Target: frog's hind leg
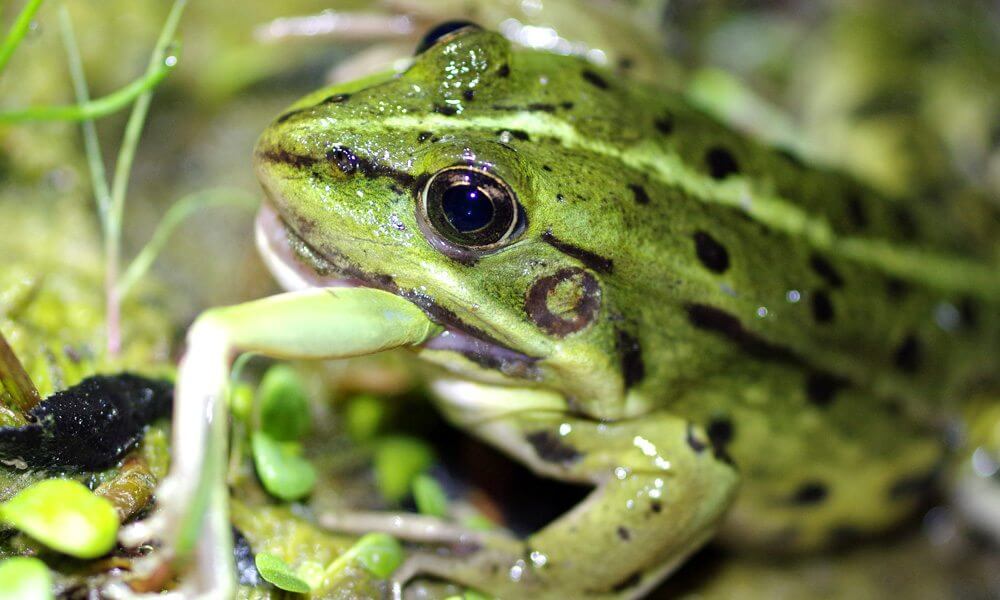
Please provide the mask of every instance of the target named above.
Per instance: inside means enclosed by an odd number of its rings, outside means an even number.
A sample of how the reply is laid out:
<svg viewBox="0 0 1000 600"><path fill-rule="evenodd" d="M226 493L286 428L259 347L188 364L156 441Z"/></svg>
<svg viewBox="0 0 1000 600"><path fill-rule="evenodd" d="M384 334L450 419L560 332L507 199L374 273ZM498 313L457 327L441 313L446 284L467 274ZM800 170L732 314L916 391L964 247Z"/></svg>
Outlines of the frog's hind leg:
<svg viewBox="0 0 1000 600"><path fill-rule="evenodd" d="M772 364L756 372L741 368L727 377L716 377L700 390L697 398L684 399L677 408L725 440L727 449L745 476L739 497L720 530L719 539L726 544L768 553L809 552L837 546L850 546L859 539L888 532L915 517L936 490L945 464L946 446L940 423L911 410L900 400L880 397L862 387L825 375Z"/></svg>
<svg viewBox="0 0 1000 600"><path fill-rule="evenodd" d="M682 419L660 411L634 420L604 423L577 417L555 407L565 404L557 394L533 389L501 388L464 382L440 382L436 390L442 395L449 418L523 462L537 473L565 481L595 485L595 489L583 502L546 527L518 543L486 541L478 547L462 549L452 556L418 555L401 569L396 582L421 574L439 576L504 597L560 598L573 597L638 597L712 536L715 527L733 498L738 478L732 465L712 452L704 432Z"/></svg>

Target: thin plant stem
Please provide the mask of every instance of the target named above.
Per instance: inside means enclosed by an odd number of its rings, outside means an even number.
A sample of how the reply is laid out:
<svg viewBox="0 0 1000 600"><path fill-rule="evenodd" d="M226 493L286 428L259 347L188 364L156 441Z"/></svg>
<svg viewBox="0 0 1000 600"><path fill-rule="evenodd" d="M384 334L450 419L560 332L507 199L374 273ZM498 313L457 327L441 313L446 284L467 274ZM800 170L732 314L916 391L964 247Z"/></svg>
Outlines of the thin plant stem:
<svg viewBox="0 0 1000 600"><path fill-rule="evenodd" d="M245 191L234 188L222 188L199 191L184 197L173 204L158 224L151 238L131 262L118 283L118 296L123 299L138 281L145 275L180 223L199 210L213 206L233 205L254 208L259 204L253 195Z"/></svg>
<svg viewBox="0 0 1000 600"><path fill-rule="evenodd" d="M0 46L0 73L4 70L10 58L30 28L31 22L44 0L30 0L17 17Z"/></svg>
<svg viewBox="0 0 1000 600"><path fill-rule="evenodd" d="M19 417L27 423L25 416L40 400L40 396L30 377L2 334L0 332L0 383L10 396L13 406L9 408L17 411Z"/></svg>
<svg viewBox="0 0 1000 600"><path fill-rule="evenodd" d="M110 201L110 194L106 171L95 125L92 119L82 120L81 126L93 191L103 232L107 230L107 214ZM63 3L60 7L60 20L62 39L67 55L70 72L78 105L84 104L90 101L89 93L78 45L68 9Z"/></svg>
<svg viewBox="0 0 1000 600"><path fill-rule="evenodd" d="M152 90L147 90L137 97L128 120L116 163L111 188L111 199L108 214L108 226L104 236L105 256L106 342L109 355L118 356L121 346L121 305L118 286L121 246L121 226L129 178L139 140L152 98ZM155 46L146 72L147 76L158 70L166 59L167 49L173 39L187 0L174 0L173 4Z"/></svg>
<svg viewBox="0 0 1000 600"><path fill-rule="evenodd" d="M162 81L172 69L174 64L162 63L159 68L130 83L116 91L98 99L70 105L37 106L7 111L0 111L0 123L9 123L34 120L38 121L42 120L83 121L91 120L111 114L126 106L142 94L148 92Z"/></svg>

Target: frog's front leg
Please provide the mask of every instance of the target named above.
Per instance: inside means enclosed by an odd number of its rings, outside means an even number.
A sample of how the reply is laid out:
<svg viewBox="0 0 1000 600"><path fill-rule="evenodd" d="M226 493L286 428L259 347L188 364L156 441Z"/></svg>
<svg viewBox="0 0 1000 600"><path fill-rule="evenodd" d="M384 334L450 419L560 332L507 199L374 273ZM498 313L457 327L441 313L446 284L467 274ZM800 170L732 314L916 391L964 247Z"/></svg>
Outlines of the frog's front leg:
<svg viewBox="0 0 1000 600"><path fill-rule="evenodd" d="M234 592L231 542L226 506L227 492L224 483L226 406L223 402L231 364L238 352L253 352L276 358L297 359L347 358L422 343L440 330L414 305L394 295L377 290L360 288L315 288L205 312L188 331L187 350L179 366L174 409L171 470L157 492L158 510L147 520L130 526L122 532L123 544L133 545L152 538L161 541L162 549L155 558L151 578L165 580L172 570L182 572L181 597L228 597Z"/></svg>
<svg viewBox="0 0 1000 600"><path fill-rule="evenodd" d="M494 547L487 542L478 551L459 557L419 556L411 561L402 577L423 573L444 577L506 598L533 597L633 597L641 594L710 538L732 499L739 477L725 456L716 456L703 430L666 412L655 412L629 421L601 422L579 417L558 409L561 400L554 393L531 389L501 388L463 382L443 382L436 385L450 419L520 460L538 473L565 481L593 484L596 488L581 504L524 541L519 553L511 552L508 543Z"/></svg>

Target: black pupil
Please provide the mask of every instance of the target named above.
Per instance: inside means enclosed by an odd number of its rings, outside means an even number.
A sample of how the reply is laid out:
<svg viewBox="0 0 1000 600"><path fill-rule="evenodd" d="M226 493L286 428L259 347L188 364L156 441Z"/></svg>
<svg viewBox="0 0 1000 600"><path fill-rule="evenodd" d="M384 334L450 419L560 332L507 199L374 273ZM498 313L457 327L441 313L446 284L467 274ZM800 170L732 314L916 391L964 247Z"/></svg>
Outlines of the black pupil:
<svg viewBox="0 0 1000 600"><path fill-rule="evenodd" d="M492 202L483 191L472 185L456 185L445 191L441 200L441 205L447 220L456 230L462 233L468 233L481 229L489 224L493 220L495 210Z"/></svg>

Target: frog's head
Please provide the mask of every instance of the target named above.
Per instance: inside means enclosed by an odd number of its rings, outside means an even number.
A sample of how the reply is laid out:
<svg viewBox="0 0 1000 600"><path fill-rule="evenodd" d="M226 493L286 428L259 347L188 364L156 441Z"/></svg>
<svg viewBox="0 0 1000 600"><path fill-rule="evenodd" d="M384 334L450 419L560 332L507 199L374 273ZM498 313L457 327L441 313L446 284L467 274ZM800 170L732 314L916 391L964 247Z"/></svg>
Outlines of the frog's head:
<svg viewBox="0 0 1000 600"><path fill-rule="evenodd" d="M585 249L610 224L594 222L599 215L572 211L563 194L573 164L565 160L566 147L523 130L563 126L580 115L571 111L573 102L589 102L594 83L581 83L580 70L599 78L581 59L512 49L505 37L470 26L432 33L404 73L383 75L323 90L295 104L263 133L255 149L256 171L268 198L259 220L258 238L271 268L287 288L309 285L363 285L389 290L416 303L448 331L425 345L422 355L465 375L489 381L542 385L560 390L589 413L612 417L629 412L628 393L639 369L632 330L608 283L612 261ZM587 172L577 172L577 186L589 186ZM559 185L552 172L563 171Z"/></svg>

